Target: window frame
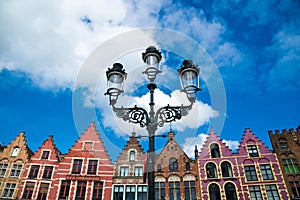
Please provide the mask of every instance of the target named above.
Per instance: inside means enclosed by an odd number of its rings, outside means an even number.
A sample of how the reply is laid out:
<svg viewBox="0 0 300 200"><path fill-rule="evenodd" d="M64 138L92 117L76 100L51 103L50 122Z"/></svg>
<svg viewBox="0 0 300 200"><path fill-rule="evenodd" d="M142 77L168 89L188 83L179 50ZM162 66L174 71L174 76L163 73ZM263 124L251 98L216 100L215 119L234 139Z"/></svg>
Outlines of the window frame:
<svg viewBox="0 0 300 200"><path fill-rule="evenodd" d="M48 160L50 156L50 150L43 150L42 152L41 159Z"/></svg>
<svg viewBox="0 0 300 200"><path fill-rule="evenodd" d="M133 150L132 149L129 153L129 161L135 161L136 159L136 152Z"/></svg>
<svg viewBox="0 0 300 200"><path fill-rule="evenodd" d="M0 163L0 177L5 177L6 172L8 167L8 163Z"/></svg>
<svg viewBox="0 0 300 200"><path fill-rule="evenodd" d="M258 181L258 178L256 170L256 166L254 165L248 165L244 166L244 171L246 179L246 181Z"/></svg>
<svg viewBox="0 0 300 200"><path fill-rule="evenodd" d="M4 198L12 198L14 195L16 187L16 183L8 182L6 182L4 189L3 187L3 192L1 197Z"/></svg>
<svg viewBox="0 0 300 200"><path fill-rule="evenodd" d="M263 181L264 180L274 180L274 175L272 169L271 164L261 164L260 167L260 169Z"/></svg>
<svg viewBox="0 0 300 200"><path fill-rule="evenodd" d="M208 162L205 167L206 175L207 179L213 179L218 178L218 175L217 168L216 164L212 162ZM212 172L211 174L209 173Z"/></svg>
<svg viewBox="0 0 300 200"><path fill-rule="evenodd" d="M103 181L94 181L93 184L92 199L93 200L95 200L102 199L103 193Z"/></svg>
<svg viewBox="0 0 300 200"><path fill-rule="evenodd" d="M73 159L72 169L71 173L74 174L81 174L82 169L83 159Z"/></svg>
<svg viewBox="0 0 300 200"><path fill-rule="evenodd" d="M134 176L137 177L142 177L144 174L143 166L134 166Z"/></svg>
<svg viewBox="0 0 300 200"><path fill-rule="evenodd" d="M62 180L60 186L59 195L59 199L67 199L65 198L69 197L70 187L71 185L71 181L69 180Z"/></svg>
<svg viewBox="0 0 300 200"><path fill-rule="evenodd" d="M78 200L85 200L86 198L87 182L88 181L77 181L77 185L75 195L75 199Z"/></svg>
<svg viewBox="0 0 300 200"><path fill-rule="evenodd" d="M88 165L87 174L92 175L96 175L98 170L98 160L92 159L90 160L88 160Z"/></svg>
<svg viewBox="0 0 300 200"><path fill-rule="evenodd" d="M277 184L272 184L268 185L265 185L266 192L268 199L269 200L280 200L280 197L277 186L275 185Z"/></svg>
<svg viewBox="0 0 300 200"><path fill-rule="evenodd" d="M28 176L28 178L34 179L38 177L39 172L40 168L40 165L31 165L30 170Z"/></svg>
<svg viewBox="0 0 300 200"><path fill-rule="evenodd" d="M122 177L128 177L129 175L129 166L120 166L120 171L119 176Z"/></svg>
<svg viewBox="0 0 300 200"><path fill-rule="evenodd" d="M256 185L250 185L252 186L248 186L249 194L251 200L262 200L263 198L261 191L261 190L260 186ZM252 196L253 193L254 199Z"/></svg>
<svg viewBox="0 0 300 200"><path fill-rule="evenodd" d="M43 183L43 181L40 185L38 193L38 198L36 199L43 200L47 200L47 197L49 192L49 188L50 184L48 183Z"/></svg>
<svg viewBox="0 0 300 200"><path fill-rule="evenodd" d="M249 157L253 158L254 157L259 157L259 151L256 144L255 145L251 144L253 145L247 145L247 150Z"/></svg>
<svg viewBox="0 0 300 200"><path fill-rule="evenodd" d="M219 158L221 157L220 148L218 143L214 143L210 144L210 154L211 158Z"/></svg>
<svg viewBox="0 0 300 200"><path fill-rule="evenodd" d="M52 166L46 166L45 165L43 174L42 178L45 179L51 179L52 178L53 170L54 167Z"/></svg>
<svg viewBox="0 0 300 200"><path fill-rule="evenodd" d="M21 164L13 164L12 168L11 169L9 177L18 178L19 178L22 170L23 165Z"/></svg>
<svg viewBox="0 0 300 200"><path fill-rule="evenodd" d="M232 178L233 176L232 164L228 161L223 161L221 164L221 173L223 178ZM228 175L225 174L229 173L228 174Z"/></svg>
<svg viewBox="0 0 300 200"><path fill-rule="evenodd" d="M155 199L160 200L165 200L166 194L166 189L165 187L166 183L161 181L157 182L155 182Z"/></svg>
<svg viewBox="0 0 300 200"><path fill-rule="evenodd" d="M173 158L170 158L169 163L169 170L170 172L174 172L178 171L178 161L175 157L171 157Z"/></svg>

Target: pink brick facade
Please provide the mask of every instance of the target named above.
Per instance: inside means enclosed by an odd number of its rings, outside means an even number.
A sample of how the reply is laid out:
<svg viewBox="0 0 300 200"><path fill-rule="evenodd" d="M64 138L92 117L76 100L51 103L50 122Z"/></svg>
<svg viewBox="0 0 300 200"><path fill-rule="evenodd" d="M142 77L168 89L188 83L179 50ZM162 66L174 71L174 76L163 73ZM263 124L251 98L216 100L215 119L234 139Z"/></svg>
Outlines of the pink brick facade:
<svg viewBox="0 0 300 200"><path fill-rule="evenodd" d="M289 199L289 197L278 162L276 155L271 151L248 129L245 131L237 153L233 153L220 139L213 131L211 131L198 156L198 162L200 185L201 195L203 200L214 199L249 200L252 199Z"/></svg>

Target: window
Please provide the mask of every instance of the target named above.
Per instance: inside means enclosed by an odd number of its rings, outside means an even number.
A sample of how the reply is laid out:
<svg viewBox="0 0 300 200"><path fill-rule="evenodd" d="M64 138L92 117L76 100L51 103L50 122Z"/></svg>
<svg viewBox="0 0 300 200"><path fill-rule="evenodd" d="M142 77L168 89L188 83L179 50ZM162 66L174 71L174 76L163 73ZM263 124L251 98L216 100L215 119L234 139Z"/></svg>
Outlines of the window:
<svg viewBox="0 0 300 200"><path fill-rule="evenodd" d="M2 198L13 198L14 190L15 192L16 184L14 183L6 183L5 187L2 194Z"/></svg>
<svg viewBox="0 0 300 200"><path fill-rule="evenodd" d="M8 164L6 164L0 163L0 177L4 177L8 166Z"/></svg>
<svg viewBox="0 0 300 200"><path fill-rule="evenodd" d="M50 154L50 151L43 151L42 154L41 159L48 159Z"/></svg>
<svg viewBox="0 0 300 200"><path fill-rule="evenodd" d="M129 176L129 167L120 167L120 176Z"/></svg>
<svg viewBox="0 0 300 200"><path fill-rule="evenodd" d="M47 198L47 196L49 188L49 183L41 183L40 188L38 194L38 198L36 199L42 200L46 200Z"/></svg>
<svg viewBox="0 0 300 200"><path fill-rule="evenodd" d="M174 182L169 182L170 199L171 200L180 200L180 182L178 181L172 181Z"/></svg>
<svg viewBox="0 0 300 200"><path fill-rule="evenodd" d="M195 181L184 181L184 190L185 200L196 200L196 196Z"/></svg>
<svg viewBox="0 0 300 200"><path fill-rule="evenodd" d="M123 200L124 187L122 186L114 186L114 189L113 200Z"/></svg>
<svg viewBox="0 0 300 200"><path fill-rule="evenodd" d="M247 181L255 181L259 180L257 178L256 169L255 171L255 166L253 165L249 166L245 166L244 168Z"/></svg>
<svg viewBox="0 0 300 200"><path fill-rule="evenodd" d="M137 193L138 191L137 196L137 200L147 200L147 187L146 185L142 185L137 187Z"/></svg>
<svg viewBox="0 0 300 200"><path fill-rule="evenodd" d="M207 178L217 178L217 172L216 165L213 163L208 163L206 166L206 170Z"/></svg>
<svg viewBox="0 0 300 200"><path fill-rule="evenodd" d="M135 161L135 151L130 151L129 157L129 161Z"/></svg>
<svg viewBox="0 0 300 200"><path fill-rule="evenodd" d="M85 199L86 187L86 181L78 181L76 190L76 194L75 199L78 200L83 200Z"/></svg>
<svg viewBox="0 0 300 200"><path fill-rule="evenodd" d="M212 143L210 147L211 153L211 158L219 158L220 156L219 145L215 143L213 145Z"/></svg>
<svg viewBox="0 0 300 200"><path fill-rule="evenodd" d="M284 151L288 150L288 146L287 142L280 142L279 145L280 145L280 149L283 151Z"/></svg>
<svg viewBox="0 0 300 200"><path fill-rule="evenodd" d="M14 147L13 151L12 152L11 156L14 157L18 156L20 149L19 147Z"/></svg>
<svg viewBox="0 0 300 200"><path fill-rule="evenodd" d="M266 187L267 197L268 195L268 200L280 200L280 199L277 189L276 185L272 184L273 185L268 185L264 186Z"/></svg>
<svg viewBox="0 0 300 200"><path fill-rule="evenodd" d="M20 174L22 169L22 165L14 164L11 169L10 176L10 177L14 177L18 178Z"/></svg>
<svg viewBox="0 0 300 200"><path fill-rule="evenodd" d="M93 142L91 142L85 141L84 144L84 149L87 150L93 150Z"/></svg>
<svg viewBox="0 0 300 200"><path fill-rule="evenodd" d="M226 183L225 186L225 191L226 199L229 200L237 200L237 196L236 189L233 183Z"/></svg>
<svg viewBox="0 0 300 200"><path fill-rule="evenodd" d="M176 171L178 171L178 163L176 158L171 158L169 161L169 169L171 172Z"/></svg>
<svg viewBox="0 0 300 200"><path fill-rule="evenodd" d="M212 184L210 184L209 187L209 194L210 200L221 200L220 189L218 185L214 183Z"/></svg>
<svg viewBox="0 0 300 200"><path fill-rule="evenodd" d="M135 195L136 187L131 185L130 185L126 186L125 200L134 200L135 199Z"/></svg>
<svg viewBox="0 0 300 200"><path fill-rule="evenodd" d="M93 192L92 200L100 200L102 199L103 187L103 182L98 181L94 181Z"/></svg>
<svg viewBox="0 0 300 200"><path fill-rule="evenodd" d="M231 164L227 161L223 161L221 165L222 177L233 177Z"/></svg>
<svg viewBox="0 0 300 200"><path fill-rule="evenodd" d="M26 184L22 198L23 199L27 199L25 200L29 199L28 200L32 199L32 196L35 184L34 182L27 182Z"/></svg>
<svg viewBox="0 0 300 200"><path fill-rule="evenodd" d="M259 157L258 150L257 151L257 146L255 145L248 145L247 147L248 153L250 157Z"/></svg>
<svg viewBox="0 0 300 200"><path fill-rule="evenodd" d="M157 172L162 172L161 165L162 164L157 164Z"/></svg>
<svg viewBox="0 0 300 200"><path fill-rule="evenodd" d="M59 199L68 199L69 195L69 193L71 181L67 180L62 180L60 188Z"/></svg>
<svg viewBox="0 0 300 200"><path fill-rule="evenodd" d="M293 194L295 197L299 197L300 195L300 181L290 181L289 184L291 187L291 191L292 189Z"/></svg>
<svg viewBox="0 0 300 200"><path fill-rule="evenodd" d="M286 173L297 173L299 172L299 168L297 162L298 161L294 158L290 158L292 159L282 159L282 164L283 162L284 169Z"/></svg>
<svg viewBox="0 0 300 200"><path fill-rule="evenodd" d="M87 175L88 174L96 174L97 172L98 160L89 160L88 167Z"/></svg>
<svg viewBox="0 0 300 200"><path fill-rule="evenodd" d="M82 160L80 159L74 159L72 171L72 174L80 174L81 172L82 164Z"/></svg>
<svg viewBox="0 0 300 200"><path fill-rule="evenodd" d="M143 176L143 167L141 166L137 166L139 167L134 167L134 176Z"/></svg>
<svg viewBox="0 0 300 200"><path fill-rule="evenodd" d="M165 182L155 182L155 199L158 200L165 200Z"/></svg>
<svg viewBox="0 0 300 200"><path fill-rule="evenodd" d="M263 199L261 194L260 187L258 186L249 186L249 188L250 196L251 200L261 200Z"/></svg>
<svg viewBox="0 0 300 200"><path fill-rule="evenodd" d="M261 175L262 173L263 180L272 180L274 179L270 164L263 164L265 165L260 165Z"/></svg>
<svg viewBox="0 0 300 200"><path fill-rule="evenodd" d="M45 166L43 175L43 179L51 179L52 176L53 166Z"/></svg>
<svg viewBox="0 0 300 200"><path fill-rule="evenodd" d="M40 166L38 165L32 165L30 170L29 175L28 177L31 178L37 178Z"/></svg>
<svg viewBox="0 0 300 200"><path fill-rule="evenodd" d="M186 171L190 171L190 163L188 162L187 161L185 165Z"/></svg>

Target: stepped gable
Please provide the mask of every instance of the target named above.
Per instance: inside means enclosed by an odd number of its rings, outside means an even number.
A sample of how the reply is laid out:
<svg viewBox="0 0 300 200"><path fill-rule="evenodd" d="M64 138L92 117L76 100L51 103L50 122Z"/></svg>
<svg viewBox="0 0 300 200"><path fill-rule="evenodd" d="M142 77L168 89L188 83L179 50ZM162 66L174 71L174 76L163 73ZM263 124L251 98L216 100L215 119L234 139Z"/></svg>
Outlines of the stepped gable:
<svg viewBox="0 0 300 200"><path fill-rule="evenodd" d="M112 162L99 134L98 131L95 126L94 122L91 122L91 123L85 131L78 139L72 147L65 156L68 157L88 157L101 158L101 163L110 165L113 163Z"/></svg>
<svg viewBox="0 0 300 200"><path fill-rule="evenodd" d="M57 149L53 139L53 137L51 134L43 143L34 154L31 158L31 160L37 160L41 159L42 154L44 150L49 151L50 151L49 157L49 161L50 160L60 161L61 156L61 152Z"/></svg>
<svg viewBox="0 0 300 200"><path fill-rule="evenodd" d="M260 140L257 137L249 128L245 128L244 135L243 133L242 139L239 146L238 150L238 154L241 155L248 155L246 148L247 145L257 145L257 146L260 150L260 152L261 154L272 153L272 151L268 149L268 147Z"/></svg>
<svg viewBox="0 0 300 200"><path fill-rule="evenodd" d="M132 134L129 138L129 139L125 145L123 149L120 153L115 162L115 163L119 160L127 160L127 157L126 157L130 149L134 149L138 151L137 152L144 154L144 149L143 149L141 144L140 143L137 139L136 134L135 132L132 132Z"/></svg>
<svg viewBox="0 0 300 200"><path fill-rule="evenodd" d="M173 131L171 129L168 134L168 140L165 145L164 147L155 159L156 159L156 164L160 164L163 170L168 168L169 166L169 160L172 158L176 158L176 159L184 162L191 161L191 160L188 156L182 149L179 144L178 144L174 138L175 135Z"/></svg>
<svg viewBox="0 0 300 200"><path fill-rule="evenodd" d="M22 160L23 162L27 162L27 161L33 154L32 150L26 145L27 141L25 136L25 132L20 132L20 134L10 143L9 143L7 147L3 148L3 152L0 155L0 161L4 159L8 158L11 160ZM18 147L19 149L19 151L18 156L14 157L11 157L11 154L14 148L15 148Z"/></svg>
<svg viewBox="0 0 300 200"><path fill-rule="evenodd" d="M224 158L225 157L232 156L232 150L223 142L222 141L218 135L217 135L213 129L211 129L201 149L200 148L199 158L211 158L210 151L210 145L213 143L217 143L219 146L220 152Z"/></svg>

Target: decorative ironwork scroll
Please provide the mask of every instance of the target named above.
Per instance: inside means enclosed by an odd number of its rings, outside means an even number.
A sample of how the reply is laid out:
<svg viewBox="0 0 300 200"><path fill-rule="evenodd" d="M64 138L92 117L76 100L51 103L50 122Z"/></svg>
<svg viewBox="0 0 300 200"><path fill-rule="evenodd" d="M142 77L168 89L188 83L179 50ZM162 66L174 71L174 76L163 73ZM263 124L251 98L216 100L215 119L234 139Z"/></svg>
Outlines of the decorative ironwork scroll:
<svg viewBox="0 0 300 200"><path fill-rule="evenodd" d="M141 126L139 127L144 127L148 125L149 121L149 118L146 110L142 108L136 106L132 108L124 108L123 106L119 108L113 107L113 109L116 114L118 118L122 118L125 121L127 121L138 124Z"/></svg>

